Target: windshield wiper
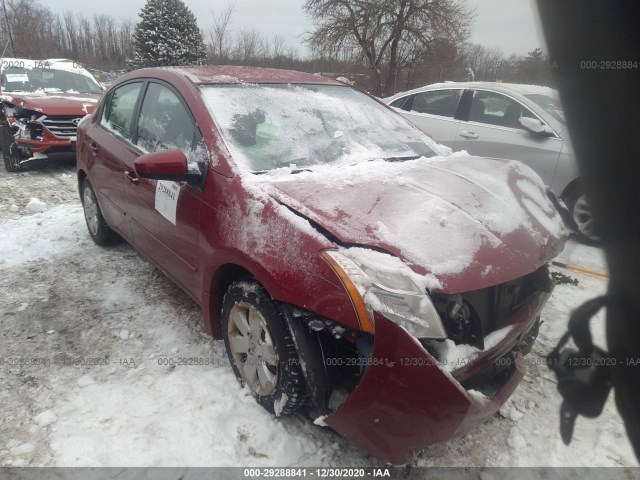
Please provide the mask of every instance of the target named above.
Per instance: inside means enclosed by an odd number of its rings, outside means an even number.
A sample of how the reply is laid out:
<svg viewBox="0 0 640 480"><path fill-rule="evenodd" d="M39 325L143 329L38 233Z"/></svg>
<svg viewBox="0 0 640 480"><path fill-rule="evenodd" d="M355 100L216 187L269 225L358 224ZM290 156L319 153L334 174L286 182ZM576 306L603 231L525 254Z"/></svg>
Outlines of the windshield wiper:
<svg viewBox="0 0 640 480"><path fill-rule="evenodd" d="M422 157L422 155L414 155L412 156L400 156L388 157L384 158L385 161L392 162L399 162L413 160L418 159Z"/></svg>
<svg viewBox="0 0 640 480"><path fill-rule="evenodd" d="M289 173L294 174L296 174L304 172L312 172L314 171L308 168L300 168L302 169L298 169L290 170ZM262 170L258 171L253 171L250 173L254 174L259 175L265 174L271 171L272 170Z"/></svg>

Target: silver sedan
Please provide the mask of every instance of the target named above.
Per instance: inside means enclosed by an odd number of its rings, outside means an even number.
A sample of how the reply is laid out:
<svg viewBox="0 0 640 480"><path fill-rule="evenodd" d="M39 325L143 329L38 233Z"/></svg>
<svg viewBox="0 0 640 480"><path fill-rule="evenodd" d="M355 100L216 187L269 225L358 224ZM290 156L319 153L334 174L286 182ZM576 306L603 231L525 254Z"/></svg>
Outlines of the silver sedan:
<svg viewBox="0 0 640 480"><path fill-rule="evenodd" d="M586 239L593 240L597 238L594 228L591 212L584 193L557 90L546 87L515 84L480 82L446 82L427 86L397 94L383 100L419 128L440 143L447 145L455 151L464 150L473 155L519 160L536 171L557 196L563 199L570 211L580 233Z"/></svg>

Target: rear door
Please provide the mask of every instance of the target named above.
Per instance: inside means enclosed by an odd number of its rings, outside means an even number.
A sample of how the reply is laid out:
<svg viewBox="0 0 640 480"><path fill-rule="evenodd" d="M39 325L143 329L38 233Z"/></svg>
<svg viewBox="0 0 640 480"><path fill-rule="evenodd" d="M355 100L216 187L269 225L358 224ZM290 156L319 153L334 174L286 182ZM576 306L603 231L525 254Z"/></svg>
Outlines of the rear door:
<svg viewBox="0 0 640 480"><path fill-rule="evenodd" d="M104 106L96 123L90 123L86 131L87 153L90 157L90 179L96 192L102 212L111 228L128 238L129 232L126 217L126 202L124 186L125 171L129 169L138 153L132 145L132 131L134 115L142 89L143 81L139 80L121 85L112 91L105 100Z"/></svg>
<svg viewBox="0 0 640 480"><path fill-rule="evenodd" d="M200 293L201 259L199 245L199 223L203 186L179 182L162 181L139 178L134 175L126 180L127 208L133 239L136 246L148 256L196 299ZM204 179L208 168L208 155L202 141L202 137L191 112L181 95L170 85L160 81L150 80L146 88L136 123L135 144L142 154L177 148L185 154L194 168L200 168Z"/></svg>
<svg viewBox="0 0 640 480"><path fill-rule="evenodd" d="M453 148L459 121L456 116L462 92L458 87L450 89L429 90L398 99L391 103L391 107L396 107L401 114L421 130L429 135L438 142Z"/></svg>
<svg viewBox="0 0 640 480"><path fill-rule="evenodd" d="M459 123L454 148L456 150L464 150L473 155L517 160L526 164L539 174L547 185L552 184L563 142L559 137L531 133L522 127L518 121L521 116L541 119L515 98L504 94L487 90L475 89L472 93L473 97L467 112L462 112L462 119Z"/></svg>

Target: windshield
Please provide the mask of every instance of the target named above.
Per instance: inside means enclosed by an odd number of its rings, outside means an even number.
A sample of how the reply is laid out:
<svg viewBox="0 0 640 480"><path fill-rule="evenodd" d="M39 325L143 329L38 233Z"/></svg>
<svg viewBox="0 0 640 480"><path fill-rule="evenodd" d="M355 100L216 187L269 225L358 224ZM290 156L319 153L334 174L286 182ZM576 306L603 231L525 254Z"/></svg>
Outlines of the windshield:
<svg viewBox="0 0 640 480"><path fill-rule="evenodd" d="M402 118L359 91L345 86L309 85L211 85L202 87L202 95L207 106L227 141L237 162L253 171L264 171L286 166L297 168L342 161L352 163L381 158L399 160L435 155L436 144L428 137L406 123Z"/></svg>
<svg viewBox="0 0 640 480"><path fill-rule="evenodd" d="M62 70L53 68L33 68L7 67L2 69L2 93L21 92L35 92L54 93L58 92L71 93L82 93L101 94L102 90L98 83L87 75L66 70Z"/></svg>
<svg viewBox="0 0 640 480"><path fill-rule="evenodd" d="M526 97L541 107L548 113L551 115L557 120L564 124L566 124L564 113L561 105L559 97L552 96L540 94L526 94L525 97Z"/></svg>

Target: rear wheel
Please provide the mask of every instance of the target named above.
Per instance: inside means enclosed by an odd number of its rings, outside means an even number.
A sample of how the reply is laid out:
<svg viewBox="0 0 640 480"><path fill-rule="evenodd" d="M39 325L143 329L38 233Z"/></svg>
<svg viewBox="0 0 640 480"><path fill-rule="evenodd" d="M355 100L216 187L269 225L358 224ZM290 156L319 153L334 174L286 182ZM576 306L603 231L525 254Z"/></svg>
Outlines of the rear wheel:
<svg viewBox="0 0 640 480"><path fill-rule="evenodd" d="M250 279L233 282L224 297L222 312L222 331L227 351L233 370L241 384L247 386L260 405L277 416L293 413L305 404L307 400L305 384L298 355L292 338L281 310L257 281Z"/></svg>
<svg viewBox="0 0 640 480"><path fill-rule="evenodd" d="M15 143L13 133L10 127L6 123L2 125L2 153L5 169L9 172L17 172L22 170L20 163L22 157L20 152Z"/></svg>
<svg viewBox="0 0 640 480"><path fill-rule="evenodd" d="M83 206L84 214L89 233L95 243L102 246L116 243L121 239L107 224L102 214L96 198L95 192L88 178L85 178L81 187L81 198Z"/></svg>

